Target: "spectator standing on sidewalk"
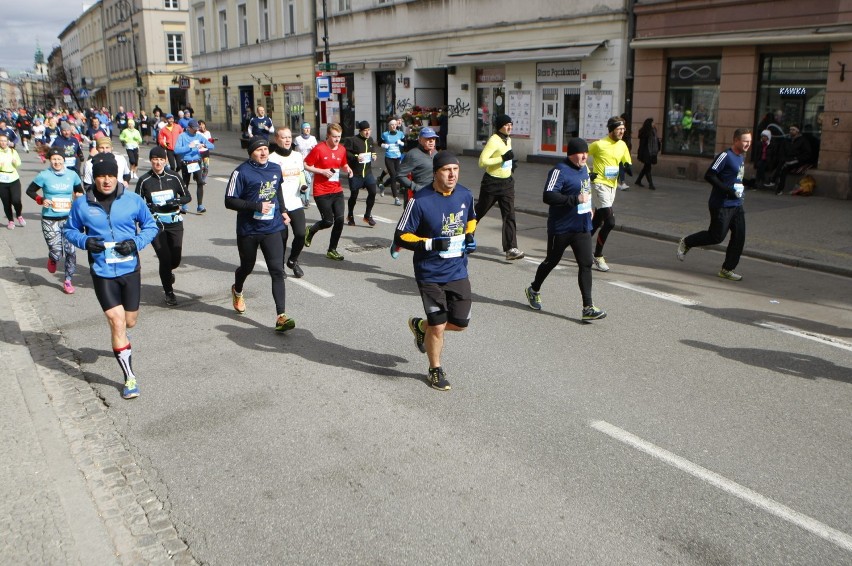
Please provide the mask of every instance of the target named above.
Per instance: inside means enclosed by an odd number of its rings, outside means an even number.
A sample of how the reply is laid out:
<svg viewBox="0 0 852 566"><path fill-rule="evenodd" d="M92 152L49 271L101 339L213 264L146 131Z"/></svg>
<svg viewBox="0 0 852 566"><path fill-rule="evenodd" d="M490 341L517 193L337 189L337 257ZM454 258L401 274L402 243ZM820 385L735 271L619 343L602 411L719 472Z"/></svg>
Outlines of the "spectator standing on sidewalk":
<svg viewBox="0 0 852 566"><path fill-rule="evenodd" d="M513 127L512 118L506 114L495 117L495 132L488 140L479 157L479 167L485 170L482 178L479 196L476 203L476 217L479 223L495 203L499 206L502 219L502 248L507 260L521 260L525 254L518 247L516 221L514 204L515 194L513 172L516 164L510 137Z"/></svg>
<svg viewBox="0 0 852 566"><path fill-rule="evenodd" d="M681 239L678 245L677 258L683 262L687 253L693 247L711 246L721 243L729 231L731 235L722 267L718 274L719 277L733 281L740 281L742 276L734 272L744 247L746 226L743 204L745 157L752 140L751 129L741 128L734 132L732 147L718 154L704 176L712 187L708 205L710 213L710 225L707 230L692 234Z"/></svg>
<svg viewBox="0 0 852 566"><path fill-rule="evenodd" d="M600 228L595 245L593 267L601 271L610 271L603 255L603 249L609 234L615 226L613 207L619 173L622 168L632 177L632 162L629 149L622 139L625 134L626 128L623 118L615 116L609 119L607 125L609 135L592 143L589 149L589 156L592 160L592 202L593 214L592 235Z"/></svg>
<svg viewBox="0 0 852 566"><path fill-rule="evenodd" d="M649 190L655 190L652 175L652 165L657 163L660 146L658 134L653 118L647 118L644 122L638 134L639 141L638 158L643 164L643 167L636 179L635 184L640 187L644 186L641 181L643 177L647 178Z"/></svg>
<svg viewBox="0 0 852 566"><path fill-rule="evenodd" d="M777 139L773 144L772 139L772 132L768 129L764 129L761 133L760 138L760 142L753 148L752 157L755 166L756 174L754 188L759 188L760 186L771 187L772 183L770 182L771 176L778 166L781 152L781 143Z"/></svg>

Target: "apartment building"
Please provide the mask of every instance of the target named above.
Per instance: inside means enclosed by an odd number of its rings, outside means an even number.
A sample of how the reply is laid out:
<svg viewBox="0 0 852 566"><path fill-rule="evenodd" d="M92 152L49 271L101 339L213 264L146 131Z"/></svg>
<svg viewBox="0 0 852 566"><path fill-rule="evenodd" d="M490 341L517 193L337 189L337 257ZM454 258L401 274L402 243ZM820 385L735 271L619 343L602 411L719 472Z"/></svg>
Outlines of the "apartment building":
<svg viewBox="0 0 852 566"><path fill-rule="evenodd" d="M82 58L80 52L80 38L79 29L77 25L77 20L73 20L59 35L60 45L62 56L62 66L65 80L69 89L73 91L71 94L71 102L66 103L71 105L82 87L81 80L83 76L82 65ZM65 99L63 94L62 100L64 104Z"/></svg>
<svg viewBox="0 0 852 566"><path fill-rule="evenodd" d="M106 106L108 102L107 92L108 72L105 59L102 8L102 3L98 2L89 7L77 19L74 25L77 29L81 67L80 88L82 92L80 96L80 103L86 106L97 107Z"/></svg>

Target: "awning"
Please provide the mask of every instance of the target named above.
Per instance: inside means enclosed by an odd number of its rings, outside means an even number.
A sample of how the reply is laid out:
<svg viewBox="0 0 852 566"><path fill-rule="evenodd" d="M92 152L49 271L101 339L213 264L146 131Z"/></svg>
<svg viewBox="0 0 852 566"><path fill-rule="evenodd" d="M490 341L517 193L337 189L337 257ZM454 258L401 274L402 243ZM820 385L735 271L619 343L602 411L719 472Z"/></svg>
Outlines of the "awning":
<svg viewBox="0 0 852 566"><path fill-rule="evenodd" d="M548 47L533 47L525 49L515 50L488 51L457 53L451 53L442 58L441 63L447 65L462 65L530 61L546 61L575 60L589 57L595 50L606 43L605 41L598 42Z"/></svg>
<svg viewBox="0 0 852 566"><path fill-rule="evenodd" d="M371 60L345 61L336 63L338 71L369 70L394 69L401 69L405 68L408 62L408 57L403 57L399 58L387 58Z"/></svg>
<svg viewBox="0 0 852 566"><path fill-rule="evenodd" d="M839 26L776 30L746 31L712 34L705 34L685 36L675 36L633 39L630 43L630 47L634 49L655 49L741 45L778 45L848 41L852 40L852 26Z"/></svg>

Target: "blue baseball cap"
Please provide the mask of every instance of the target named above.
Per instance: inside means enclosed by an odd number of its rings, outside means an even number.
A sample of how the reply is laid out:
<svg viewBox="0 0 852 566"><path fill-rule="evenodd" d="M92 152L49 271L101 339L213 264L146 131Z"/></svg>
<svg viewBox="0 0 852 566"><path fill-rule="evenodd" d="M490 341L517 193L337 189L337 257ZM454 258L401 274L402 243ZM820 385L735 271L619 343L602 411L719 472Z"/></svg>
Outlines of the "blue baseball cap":
<svg viewBox="0 0 852 566"><path fill-rule="evenodd" d="M421 129L419 133L419 137L426 138L437 138L439 137L433 128L426 126Z"/></svg>
<svg viewBox="0 0 852 566"><path fill-rule="evenodd" d="M166 114L165 117L166 119L170 118L174 118L174 115L170 113Z"/></svg>

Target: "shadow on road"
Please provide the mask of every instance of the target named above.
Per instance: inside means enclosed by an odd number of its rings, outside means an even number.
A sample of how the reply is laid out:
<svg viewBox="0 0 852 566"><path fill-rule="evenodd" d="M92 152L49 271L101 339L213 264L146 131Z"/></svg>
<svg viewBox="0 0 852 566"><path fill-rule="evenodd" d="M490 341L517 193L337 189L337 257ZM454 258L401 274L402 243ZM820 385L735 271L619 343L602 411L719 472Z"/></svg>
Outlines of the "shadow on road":
<svg viewBox="0 0 852 566"><path fill-rule="evenodd" d="M747 309L729 308L712 308L700 305L694 305L686 308L700 311L728 321L754 326L761 322L773 323L791 327L802 331L838 337L852 337L852 328L845 328L823 323L819 321Z"/></svg>

